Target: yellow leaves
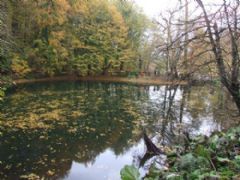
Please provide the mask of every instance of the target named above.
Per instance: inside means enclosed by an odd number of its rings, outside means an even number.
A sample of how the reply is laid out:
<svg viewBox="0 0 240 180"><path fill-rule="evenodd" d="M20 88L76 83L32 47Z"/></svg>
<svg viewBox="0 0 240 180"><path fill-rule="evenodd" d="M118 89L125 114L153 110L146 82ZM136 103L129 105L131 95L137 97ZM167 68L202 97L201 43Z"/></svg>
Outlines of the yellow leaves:
<svg viewBox="0 0 240 180"><path fill-rule="evenodd" d="M61 115L61 111L58 109L54 109L56 110L50 111L40 115L39 118L39 119L48 120L61 120L62 116Z"/></svg>
<svg viewBox="0 0 240 180"><path fill-rule="evenodd" d="M37 121L38 119L38 115L33 113L29 113L29 118L27 118L31 121Z"/></svg>
<svg viewBox="0 0 240 180"><path fill-rule="evenodd" d="M14 94L10 97L9 102L16 105L11 108L7 108L8 110L0 112L0 127L10 128L12 129L14 128L24 130L43 129L47 131L50 129L54 129L56 124L60 127L69 128L69 123L75 126L79 126L78 120L85 116L85 112L83 112L77 107L73 106L73 101L69 100L67 94L62 94L62 91L53 91L49 90L43 91L38 92L37 95L33 92L26 91L25 89L21 90L19 89L18 93ZM86 101L82 95L79 95L74 98L79 100L77 101L82 104ZM42 135L39 139L46 139ZM68 93L76 93L75 91L71 91ZM76 132L76 130L70 130L70 132ZM11 113L14 111L16 113ZM1 132L0 135L1 138Z"/></svg>
<svg viewBox="0 0 240 180"><path fill-rule="evenodd" d="M48 170L47 173L47 175L52 176L56 173L55 172L51 170Z"/></svg>
<svg viewBox="0 0 240 180"><path fill-rule="evenodd" d="M12 166L11 163L9 166L9 164L5 166L5 169L10 170Z"/></svg>
<svg viewBox="0 0 240 180"><path fill-rule="evenodd" d="M134 111L134 109L130 107L131 108L129 108L126 110L124 111L135 118L139 117L139 115L136 111L135 109Z"/></svg>
<svg viewBox="0 0 240 180"><path fill-rule="evenodd" d="M126 27L124 23L124 20L121 14L117 9L116 6L112 5L111 6L110 4L108 9L110 13L112 16L113 21L117 24L116 25L120 27L121 28L122 28Z"/></svg>
<svg viewBox="0 0 240 180"><path fill-rule="evenodd" d="M72 111L71 116L72 117L75 119L80 117L84 115L85 115L85 114L79 111Z"/></svg>
<svg viewBox="0 0 240 180"><path fill-rule="evenodd" d="M59 47L60 46L60 42L56 39L50 39L49 42L50 45L55 47Z"/></svg>
<svg viewBox="0 0 240 180"><path fill-rule="evenodd" d="M38 18L38 24L42 27L57 25L62 25L67 19L67 15L68 11L70 8L70 6L67 0L56 0L52 3L46 2L46 0L43 0L36 5ZM46 5L47 3L47 7Z"/></svg>
<svg viewBox="0 0 240 180"><path fill-rule="evenodd" d="M71 6L69 4L67 0L55 0L55 3L58 9L56 10L61 11L59 13L64 15L69 9L70 11Z"/></svg>
<svg viewBox="0 0 240 180"><path fill-rule="evenodd" d="M83 44L79 39L73 38L71 42L71 46L74 48L86 48L85 44L84 46Z"/></svg>
<svg viewBox="0 0 240 180"><path fill-rule="evenodd" d="M75 134L77 132L77 128L71 128L67 130L69 133Z"/></svg>
<svg viewBox="0 0 240 180"><path fill-rule="evenodd" d="M62 45L61 41L65 39L65 33L67 32L63 31L53 31L52 30L51 35L49 39L49 43L53 48L54 46L54 48L59 56L59 57L64 58L68 57L69 53L67 49L63 46Z"/></svg>
<svg viewBox="0 0 240 180"><path fill-rule="evenodd" d="M72 11L69 13L78 13L85 14L89 12L89 9L87 0L83 0L79 1L80 0L76 1L72 4Z"/></svg>
<svg viewBox="0 0 240 180"><path fill-rule="evenodd" d="M54 40L55 39L59 41L64 39L65 37L65 31L52 31L51 34Z"/></svg>
<svg viewBox="0 0 240 180"><path fill-rule="evenodd" d="M19 163L15 166L17 167L21 167L22 165L22 163Z"/></svg>
<svg viewBox="0 0 240 180"><path fill-rule="evenodd" d="M26 175L24 175L20 176L20 179L35 180L40 180L40 177L37 175L33 173L30 174Z"/></svg>
<svg viewBox="0 0 240 180"><path fill-rule="evenodd" d="M120 65L119 60L131 59L131 58L125 49L132 49L128 47L128 41L127 37L128 33L128 28L124 19L123 15L114 2L103 0L76 0L72 1L68 0L54 0L28 1L24 1L27 10L26 14L23 7L19 13L19 17L31 15L18 23L20 28L27 29L23 32L18 32L21 37L21 40L27 37L26 42L22 43L25 46L30 47L27 53L26 53L31 67L33 71L43 75L53 76L67 73L71 74L80 72L79 75L86 75L85 70L91 69L90 74L99 74L103 69L102 63L106 58L113 61L110 71L118 69ZM86 53L91 59L87 57L83 65L75 61L79 56L84 56ZM14 71L26 73L24 72L28 69L19 69L26 66L21 64L19 66L15 66ZM29 22L26 26L24 22ZM40 43L35 43L38 41L43 41ZM126 62L124 67L128 66Z"/></svg>
<svg viewBox="0 0 240 180"><path fill-rule="evenodd" d="M40 136L39 139L48 139L48 137L44 136Z"/></svg>
<svg viewBox="0 0 240 180"><path fill-rule="evenodd" d="M20 59L20 57L16 54L14 54L12 60L11 68L12 70L15 74L16 75L19 77L25 77L29 72L30 74L31 70L26 60Z"/></svg>

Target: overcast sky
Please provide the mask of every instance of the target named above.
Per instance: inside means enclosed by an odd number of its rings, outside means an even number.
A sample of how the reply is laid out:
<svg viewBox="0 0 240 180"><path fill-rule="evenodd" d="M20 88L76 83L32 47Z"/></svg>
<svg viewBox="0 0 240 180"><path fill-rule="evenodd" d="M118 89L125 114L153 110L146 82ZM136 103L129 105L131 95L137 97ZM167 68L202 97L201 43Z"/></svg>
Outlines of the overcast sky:
<svg viewBox="0 0 240 180"><path fill-rule="evenodd" d="M143 10L149 17L155 17L159 15L159 14L165 10L173 8L177 7L176 6L177 2L179 2L179 0L134 0ZM205 3L222 2L222 0L204 0L203 2ZM195 3L191 5L198 5Z"/></svg>
<svg viewBox="0 0 240 180"><path fill-rule="evenodd" d="M148 16L152 17L156 17L160 12L170 8L174 7L174 5L176 5L177 0L135 0L135 1L144 11Z"/></svg>

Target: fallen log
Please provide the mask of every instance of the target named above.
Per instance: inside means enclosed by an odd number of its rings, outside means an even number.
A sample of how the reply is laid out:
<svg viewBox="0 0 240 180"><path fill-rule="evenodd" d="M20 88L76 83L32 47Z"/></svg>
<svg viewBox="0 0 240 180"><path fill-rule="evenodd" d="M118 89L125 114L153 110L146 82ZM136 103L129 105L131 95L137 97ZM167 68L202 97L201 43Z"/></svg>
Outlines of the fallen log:
<svg viewBox="0 0 240 180"><path fill-rule="evenodd" d="M164 152L162 151L157 147L156 146L152 141L146 134L146 133L143 134L144 138L144 141L147 148L147 152L145 153L148 153L152 155L157 155L164 154Z"/></svg>

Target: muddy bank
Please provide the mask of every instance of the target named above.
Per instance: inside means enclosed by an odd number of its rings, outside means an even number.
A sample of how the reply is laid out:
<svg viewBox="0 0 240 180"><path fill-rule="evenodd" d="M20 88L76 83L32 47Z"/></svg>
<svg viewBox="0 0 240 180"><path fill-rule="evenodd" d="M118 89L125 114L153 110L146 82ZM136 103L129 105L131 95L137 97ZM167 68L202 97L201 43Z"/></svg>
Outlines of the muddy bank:
<svg viewBox="0 0 240 180"><path fill-rule="evenodd" d="M141 85L185 85L189 84L185 81L179 80L168 80L158 77L153 77L155 78L149 77L132 78L122 77L106 76L86 77L66 76L62 76L60 77L51 77L35 79L20 79L14 80L14 84L21 84L30 83L41 82L60 81L87 81L106 82L110 82L127 83Z"/></svg>

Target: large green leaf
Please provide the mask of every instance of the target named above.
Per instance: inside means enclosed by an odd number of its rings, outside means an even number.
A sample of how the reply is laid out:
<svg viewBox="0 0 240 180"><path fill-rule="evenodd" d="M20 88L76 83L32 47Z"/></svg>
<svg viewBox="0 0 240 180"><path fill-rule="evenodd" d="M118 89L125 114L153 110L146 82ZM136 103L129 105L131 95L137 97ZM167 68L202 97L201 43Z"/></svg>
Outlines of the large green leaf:
<svg viewBox="0 0 240 180"><path fill-rule="evenodd" d="M126 165L121 171L120 173L121 175L121 179L124 180L140 180L140 174L138 170L138 169L133 166Z"/></svg>
<svg viewBox="0 0 240 180"><path fill-rule="evenodd" d="M155 166L155 164L151 166L148 173L147 177L144 178L144 180L158 180L160 175L162 171Z"/></svg>
<svg viewBox="0 0 240 180"><path fill-rule="evenodd" d="M202 145L198 145L195 151L195 153L198 157L199 156L203 157L209 160L211 159L211 155L208 149Z"/></svg>
<svg viewBox="0 0 240 180"><path fill-rule="evenodd" d="M225 158L219 157L217 155L217 161L221 162L222 163L229 163L231 161L227 158Z"/></svg>
<svg viewBox="0 0 240 180"><path fill-rule="evenodd" d="M191 153L188 153L188 154L181 156L181 157L179 161L176 165L182 170L186 170L187 172L191 172L195 170L200 168L201 169L205 169L210 167L208 160L204 157L200 156L195 156Z"/></svg>

